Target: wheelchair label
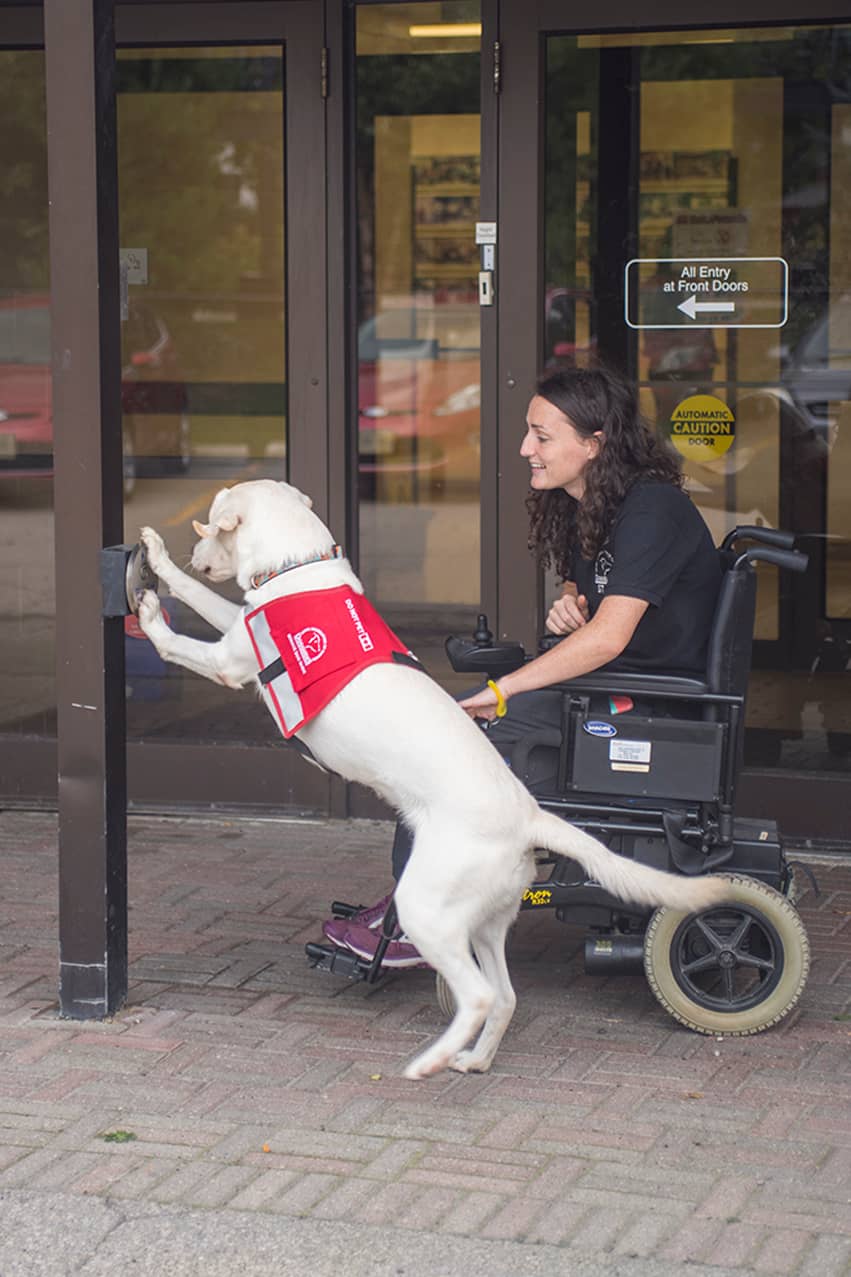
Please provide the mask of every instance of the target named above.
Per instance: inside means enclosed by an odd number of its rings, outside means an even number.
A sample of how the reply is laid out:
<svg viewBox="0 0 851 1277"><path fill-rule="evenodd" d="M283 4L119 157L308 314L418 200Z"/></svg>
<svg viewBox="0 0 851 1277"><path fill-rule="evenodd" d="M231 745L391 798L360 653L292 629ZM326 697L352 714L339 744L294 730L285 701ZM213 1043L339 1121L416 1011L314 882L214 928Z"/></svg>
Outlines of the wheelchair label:
<svg viewBox="0 0 851 1277"><path fill-rule="evenodd" d="M623 740L612 741L609 746L609 753L610 763L613 770L650 771L651 741Z"/></svg>
<svg viewBox="0 0 851 1277"><path fill-rule="evenodd" d="M617 728L612 724L605 721L592 720L583 723L583 730L593 736L610 738L617 735Z"/></svg>

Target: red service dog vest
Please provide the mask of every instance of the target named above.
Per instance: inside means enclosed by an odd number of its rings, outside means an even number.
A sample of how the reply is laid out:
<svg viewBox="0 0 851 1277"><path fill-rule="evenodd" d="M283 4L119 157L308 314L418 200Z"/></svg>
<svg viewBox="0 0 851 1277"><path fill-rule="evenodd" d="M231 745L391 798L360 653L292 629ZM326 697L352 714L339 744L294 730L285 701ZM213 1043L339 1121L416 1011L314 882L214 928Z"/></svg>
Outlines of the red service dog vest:
<svg viewBox="0 0 851 1277"><path fill-rule="evenodd" d="M346 585L327 590L312 591L270 600L243 617L260 667L260 680L265 701L286 740L313 718L359 673L371 664L393 662L422 667L367 600Z"/></svg>

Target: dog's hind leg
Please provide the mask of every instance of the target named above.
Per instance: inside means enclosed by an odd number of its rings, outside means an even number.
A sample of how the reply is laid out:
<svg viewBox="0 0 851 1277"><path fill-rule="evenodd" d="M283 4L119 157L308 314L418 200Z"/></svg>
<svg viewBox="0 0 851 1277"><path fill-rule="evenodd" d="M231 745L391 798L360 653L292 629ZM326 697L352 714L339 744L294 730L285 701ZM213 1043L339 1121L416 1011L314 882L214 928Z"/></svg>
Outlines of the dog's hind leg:
<svg viewBox="0 0 851 1277"><path fill-rule="evenodd" d="M450 1066L462 1049L478 1031L490 1013L494 1000L494 993L473 959L465 937L436 936L433 931L428 938L417 938L410 928L406 928L409 936L429 963L439 971L450 986L456 1005L456 1014L446 1031L428 1048L414 1059L404 1071L404 1076L413 1079L425 1078Z"/></svg>
<svg viewBox="0 0 851 1277"><path fill-rule="evenodd" d="M470 1049L462 1050L450 1063L450 1067L457 1072L484 1072L488 1070L513 1016L516 1004L516 997L509 975L505 954L505 943L507 931L516 913L515 908L503 915L489 920L473 938L473 950L482 973L495 994L494 1001L477 1041Z"/></svg>

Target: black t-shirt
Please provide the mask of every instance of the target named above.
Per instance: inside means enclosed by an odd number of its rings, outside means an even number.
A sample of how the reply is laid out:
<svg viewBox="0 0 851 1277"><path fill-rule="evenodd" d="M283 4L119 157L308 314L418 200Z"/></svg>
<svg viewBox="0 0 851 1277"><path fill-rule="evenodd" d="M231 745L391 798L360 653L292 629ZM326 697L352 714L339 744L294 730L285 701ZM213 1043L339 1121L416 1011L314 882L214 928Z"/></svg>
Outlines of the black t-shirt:
<svg viewBox="0 0 851 1277"><path fill-rule="evenodd" d="M650 603L624 653L604 668L626 672L651 672L694 677L705 675L707 645L721 578L720 560L706 525L686 493L671 484L652 481L637 482L626 495L607 542L592 561L575 552L571 576L579 594L585 594L592 617L606 595L626 596Z"/></svg>

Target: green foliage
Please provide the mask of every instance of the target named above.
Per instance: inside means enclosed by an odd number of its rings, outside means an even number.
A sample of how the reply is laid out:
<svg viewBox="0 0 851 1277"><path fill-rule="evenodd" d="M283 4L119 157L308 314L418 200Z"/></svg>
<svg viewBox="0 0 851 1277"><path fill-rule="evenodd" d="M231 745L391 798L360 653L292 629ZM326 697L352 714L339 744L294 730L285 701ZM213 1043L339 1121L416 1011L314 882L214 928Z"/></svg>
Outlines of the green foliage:
<svg viewBox="0 0 851 1277"><path fill-rule="evenodd" d="M47 162L44 57L39 50L2 50L0 54L0 247L0 292L25 291L47 292L49 279Z"/></svg>
<svg viewBox="0 0 851 1277"><path fill-rule="evenodd" d="M138 1136L134 1132L119 1129L114 1131L104 1133L101 1137L104 1142L120 1144L131 1142L137 1140Z"/></svg>

